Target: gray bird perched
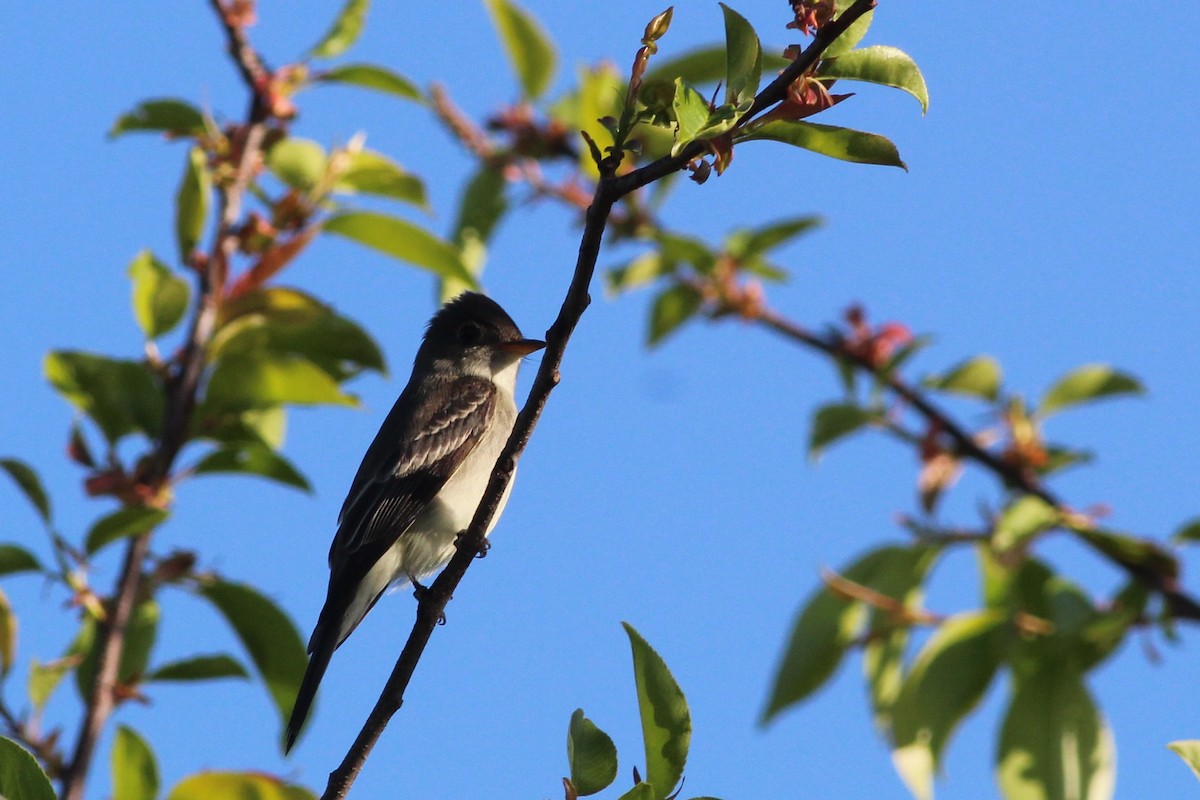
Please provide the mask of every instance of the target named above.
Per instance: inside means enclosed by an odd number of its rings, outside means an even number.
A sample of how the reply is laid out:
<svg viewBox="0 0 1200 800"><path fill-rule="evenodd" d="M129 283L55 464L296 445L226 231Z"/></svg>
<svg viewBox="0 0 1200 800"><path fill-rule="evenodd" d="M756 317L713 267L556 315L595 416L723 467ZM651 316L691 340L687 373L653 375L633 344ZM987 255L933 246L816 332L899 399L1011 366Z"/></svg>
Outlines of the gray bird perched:
<svg viewBox="0 0 1200 800"><path fill-rule="evenodd" d="M514 321L496 302L481 294L466 292L447 304L432 317L415 359L411 377L366 452L343 505L329 555L330 576L326 600L308 644L309 662L286 730L286 751L290 751L305 721L318 686L335 649L340 646L390 585L417 580L443 567L452 556L457 535L469 526L499 455L512 430L518 412L513 395L521 358L546 346L542 341L524 338ZM511 481L488 527L494 527L507 501Z"/></svg>

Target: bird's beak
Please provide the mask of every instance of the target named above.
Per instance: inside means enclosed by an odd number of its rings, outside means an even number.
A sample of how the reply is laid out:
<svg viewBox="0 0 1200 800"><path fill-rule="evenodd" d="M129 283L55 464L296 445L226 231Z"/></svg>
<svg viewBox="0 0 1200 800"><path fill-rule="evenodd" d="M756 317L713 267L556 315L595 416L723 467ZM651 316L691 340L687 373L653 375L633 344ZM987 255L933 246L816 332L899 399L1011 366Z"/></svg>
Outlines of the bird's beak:
<svg viewBox="0 0 1200 800"><path fill-rule="evenodd" d="M500 350L513 355L524 356L542 349L546 346L546 342L539 340L525 339L508 342L503 342L496 345L496 349Z"/></svg>

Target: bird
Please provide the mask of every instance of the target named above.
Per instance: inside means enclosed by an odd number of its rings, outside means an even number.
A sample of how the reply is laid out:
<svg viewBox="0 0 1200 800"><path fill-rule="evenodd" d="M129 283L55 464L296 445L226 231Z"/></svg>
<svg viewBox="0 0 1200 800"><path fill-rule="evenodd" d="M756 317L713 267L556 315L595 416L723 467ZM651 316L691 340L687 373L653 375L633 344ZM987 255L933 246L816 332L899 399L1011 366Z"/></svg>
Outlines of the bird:
<svg viewBox="0 0 1200 800"><path fill-rule="evenodd" d="M318 686L334 653L390 586L414 583L444 566L453 555L457 535L468 527L516 419L515 382L522 358L546 346L544 341L525 338L511 317L493 300L480 293L464 292L439 309L430 320L415 358L411 376L364 455L342 507L328 557L330 572L326 598L307 646L309 659L286 730L285 754L292 749L308 715ZM486 531L490 534L505 506L512 486L511 479Z"/></svg>

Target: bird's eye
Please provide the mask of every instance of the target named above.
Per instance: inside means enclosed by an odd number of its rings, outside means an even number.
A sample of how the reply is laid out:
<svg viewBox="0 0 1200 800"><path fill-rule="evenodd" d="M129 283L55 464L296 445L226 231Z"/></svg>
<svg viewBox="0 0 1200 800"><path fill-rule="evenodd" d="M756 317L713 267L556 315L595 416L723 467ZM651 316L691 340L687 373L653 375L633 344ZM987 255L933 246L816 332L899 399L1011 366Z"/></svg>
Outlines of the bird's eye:
<svg viewBox="0 0 1200 800"><path fill-rule="evenodd" d="M478 343L482 337L483 332L480 326L472 322L468 322L460 325L456 332L456 336L459 342L464 345L472 345Z"/></svg>

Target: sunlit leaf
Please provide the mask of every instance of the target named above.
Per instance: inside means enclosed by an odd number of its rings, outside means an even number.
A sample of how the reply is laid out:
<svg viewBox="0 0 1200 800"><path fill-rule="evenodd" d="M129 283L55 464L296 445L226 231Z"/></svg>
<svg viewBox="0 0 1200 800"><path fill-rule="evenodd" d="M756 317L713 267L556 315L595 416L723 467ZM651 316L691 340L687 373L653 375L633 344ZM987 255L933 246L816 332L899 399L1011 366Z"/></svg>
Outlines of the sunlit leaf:
<svg viewBox="0 0 1200 800"><path fill-rule="evenodd" d="M580 797L594 794L609 786L616 777L618 764L616 749L610 737L585 716L582 709L578 709L571 715L567 744L570 779Z"/></svg>
<svg viewBox="0 0 1200 800"><path fill-rule="evenodd" d="M645 782L637 784L618 798L618 800L656 800L658 794L650 783Z"/></svg>
<svg viewBox="0 0 1200 800"><path fill-rule="evenodd" d="M814 415L809 441L809 456L814 459L818 458L827 446L877 421L877 414L854 404L844 403L831 403L818 408Z"/></svg>
<svg viewBox="0 0 1200 800"><path fill-rule="evenodd" d="M834 158L851 162L900 167L907 171L907 167L900 157L895 145L884 136L850 129L800 121L775 120L758 126L748 127L734 135L739 142L762 139L782 142Z"/></svg>
<svg viewBox="0 0 1200 800"><path fill-rule="evenodd" d="M524 99L535 100L542 95L553 79L556 66L556 56L553 44L540 25L528 12L509 0L484 0L499 35L507 56L522 86Z"/></svg>
<svg viewBox="0 0 1200 800"><path fill-rule="evenodd" d="M202 589L202 594L213 603L233 629L246 649L269 692L283 724L287 723L307 662L305 648L291 619L273 602L248 585L215 580Z"/></svg>
<svg viewBox="0 0 1200 800"><path fill-rule="evenodd" d="M708 124L710 116L708 101L692 87L683 83L681 79L676 79L672 111L677 127L675 141L671 153L676 155L695 138L697 133Z"/></svg>
<svg viewBox="0 0 1200 800"><path fill-rule="evenodd" d="M1058 525L1061 515L1057 509L1040 498L1032 495L1027 495L1018 499L1005 508L997 520L992 539L993 545L997 550L1006 551L1022 545L1033 537Z"/></svg>
<svg viewBox="0 0 1200 800"><path fill-rule="evenodd" d="M27 689L30 703L34 711L41 711L66 674L73 669L78 661L68 657L44 664L40 663L35 659L31 660Z"/></svg>
<svg viewBox="0 0 1200 800"><path fill-rule="evenodd" d="M645 285L664 275L669 274L674 270L673 264L661 257L660 253L652 251L636 257L623 265L607 270L604 275L605 292L611 297L615 297L619 293Z"/></svg>
<svg viewBox="0 0 1200 800"><path fill-rule="evenodd" d="M51 521L51 507L49 498L36 471L19 459L7 458L0 458L0 469L7 473L34 508L45 524ZM0 558L0 565L4 564L6 559Z"/></svg>
<svg viewBox="0 0 1200 800"><path fill-rule="evenodd" d="M1002 379L1002 372L999 364L994 358L984 355L961 362L944 375L932 376L923 381L924 385L934 389L992 400L996 399Z"/></svg>
<svg viewBox="0 0 1200 800"><path fill-rule="evenodd" d="M820 226L823 222L821 217L813 215L804 215L780 220L752 229L740 229L728 238L727 246L731 253L741 259L747 259L770 251L787 243L796 237L804 234Z"/></svg>
<svg viewBox="0 0 1200 800"><path fill-rule="evenodd" d="M408 79L384 67L372 64L358 63L343 65L315 75L315 80L319 82L351 85L380 92L402 98L421 102L425 100L418 87Z"/></svg>
<svg viewBox="0 0 1200 800"><path fill-rule="evenodd" d="M645 75L644 82L661 81L672 82L679 77L687 84L695 85L716 83L725 79L727 72L726 46L722 45L712 45L697 48L672 58L652 61L651 66ZM768 50L762 53L762 67L764 71L780 71L792 62Z"/></svg>
<svg viewBox="0 0 1200 800"><path fill-rule="evenodd" d="M110 443L138 430L151 438L158 436L163 414L163 396L156 377L144 363L120 360L74 351L53 351L47 355L44 364L46 378L67 400L94 420Z"/></svg>
<svg viewBox="0 0 1200 800"><path fill-rule="evenodd" d="M867 12L849 26L847 30L825 49L823 58L833 58L853 49L865 35L872 22L874 11L872 10ZM853 2L853 0L836 0L837 17L841 15Z"/></svg>
<svg viewBox="0 0 1200 800"><path fill-rule="evenodd" d="M666 289L656 297L651 308L647 345L652 346L660 344L665 338L676 330L699 310L703 299L699 291L687 284L676 284Z"/></svg>
<svg viewBox="0 0 1200 800"><path fill-rule="evenodd" d="M645 747L646 767L646 781L654 787L654 800L662 800L671 794L683 773L689 747L692 727L686 699L662 658L629 623L622 623L630 639L633 656L635 678Z"/></svg>
<svg viewBox="0 0 1200 800"><path fill-rule="evenodd" d="M177 136L200 136L206 132L204 117L199 110L189 103L175 98L164 98L141 102L132 110L118 117L108 132L109 138L116 138L125 133L139 131L149 131L162 132Z"/></svg>
<svg viewBox="0 0 1200 800"><path fill-rule="evenodd" d="M132 302L135 318L148 339L154 339L171 330L180 322L187 308L190 294L188 283L174 273L148 250L143 250L130 262L128 274L132 281Z"/></svg>
<svg viewBox="0 0 1200 800"><path fill-rule="evenodd" d="M5 737L0 737L0 796L12 800L56 800L56 796L49 780L34 757L20 745L14 741Z"/></svg>
<svg viewBox="0 0 1200 800"><path fill-rule="evenodd" d="M1200 779L1200 740L1178 740L1166 744L1169 749L1179 755L1196 776Z"/></svg>
<svg viewBox="0 0 1200 800"><path fill-rule="evenodd" d="M333 216L324 223L325 230L348 238L389 256L429 270L440 276L456 278L474 289L478 285L476 279L467 269L457 248L427 231L401 219L373 212L347 212Z"/></svg>
<svg viewBox="0 0 1200 800"><path fill-rule="evenodd" d="M1047 664L1023 680L1012 697L1001 727L997 757L997 780L1005 797L1053 800L1107 800L1113 796L1115 777L1115 748L1111 730L1093 702L1078 673L1065 665Z"/></svg>
<svg viewBox="0 0 1200 800"><path fill-rule="evenodd" d="M175 222L176 236L181 263L187 263L203 232L208 214L212 190L212 176L209 170L205 153L200 147L191 147L188 152L185 170L176 195Z"/></svg>
<svg viewBox="0 0 1200 800"><path fill-rule="evenodd" d="M305 787L288 783L282 778L260 772L202 772L185 777L168 793L166 800L316 800L316 795Z"/></svg>
<svg viewBox="0 0 1200 800"><path fill-rule="evenodd" d="M202 458L192 469L196 475L220 473L257 475L311 493L312 488L307 479L285 458L264 445L255 443L227 447L213 451Z"/></svg>
<svg viewBox="0 0 1200 800"><path fill-rule="evenodd" d="M123 538L131 538L145 534L157 527L169 517L169 512L163 509L137 506L119 509L99 519L90 529L85 540L85 550L88 555L93 555L108 544Z"/></svg>
<svg viewBox="0 0 1200 800"><path fill-rule="evenodd" d="M159 777L158 768L154 755L147 742L132 729L124 725L118 725L113 745L111 762L113 790L113 797L122 800L154 800L157 795L159 787Z"/></svg>
<svg viewBox="0 0 1200 800"><path fill-rule="evenodd" d="M286 433L286 410L280 406L240 411L224 411L202 405L193 416L193 424L190 432L192 436L228 445L248 443L259 443L277 451L282 447Z"/></svg>
<svg viewBox="0 0 1200 800"><path fill-rule="evenodd" d="M740 14L723 3L720 3L724 16L726 43L726 102L735 105L747 100L752 100L758 89L763 67L761 44L757 35L750 23Z"/></svg>
<svg viewBox="0 0 1200 800"><path fill-rule="evenodd" d="M909 93L920 102L923 113L927 111L929 103L928 92L924 79L915 62L904 51L888 46L873 46L855 50L850 50L833 59L826 57L817 73L819 77L861 81L894 87Z"/></svg>
<svg viewBox="0 0 1200 800"><path fill-rule="evenodd" d="M349 49L359 37L365 24L365 17L369 4L368 0L347 0L324 37L308 51L312 58L334 58Z"/></svg>
<svg viewBox="0 0 1200 800"><path fill-rule="evenodd" d="M1127 394L1143 394L1145 390L1140 382L1132 375L1117 371L1106 365L1100 364L1091 364L1076 369L1059 379L1044 395L1038 409L1039 415L1046 416L1071 406L1100 399L1106 397Z"/></svg>
<svg viewBox="0 0 1200 800"><path fill-rule="evenodd" d="M424 184L420 178L406 171L397 164L381 154L367 150L348 155L348 165L333 185L334 192L352 192L386 197L426 208L427 202Z"/></svg>
<svg viewBox="0 0 1200 800"><path fill-rule="evenodd" d="M295 356L263 354L257 357L243 354L231 354L219 362L211 376L204 401L209 409L238 410L273 407L284 404L307 405L328 404L354 406L359 401L341 391L337 383L326 371L310 361Z"/></svg>
<svg viewBox="0 0 1200 800"><path fill-rule="evenodd" d="M469 230L482 242L489 241L496 225L508 208L506 194L507 181L499 169L486 164L481 166L467 183L460 198L453 239L461 243L463 234Z"/></svg>
<svg viewBox="0 0 1200 800"><path fill-rule="evenodd" d="M266 165L273 174L290 187L305 192L310 191L324 176L327 165L327 156L323 147L313 141L289 136L277 142L266 153Z"/></svg>
<svg viewBox="0 0 1200 800"><path fill-rule="evenodd" d="M12 668L15 656L19 626L19 621L14 613L7 595L0 591L0 676L7 677Z"/></svg>
<svg viewBox="0 0 1200 800"><path fill-rule="evenodd" d="M146 674L144 680L148 682L182 682L231 678L249 678L248 672L237 660L225 654L213 654L211 655L202 655L171 662L158 667Z"/></svg>

